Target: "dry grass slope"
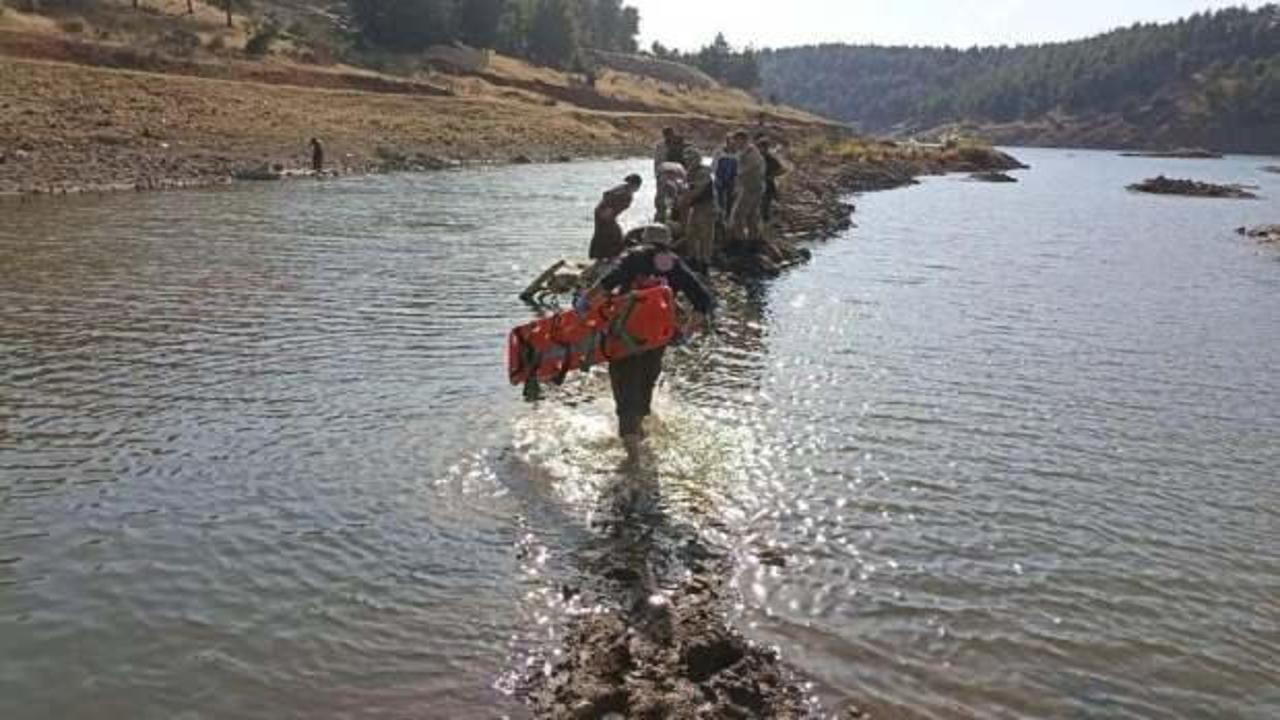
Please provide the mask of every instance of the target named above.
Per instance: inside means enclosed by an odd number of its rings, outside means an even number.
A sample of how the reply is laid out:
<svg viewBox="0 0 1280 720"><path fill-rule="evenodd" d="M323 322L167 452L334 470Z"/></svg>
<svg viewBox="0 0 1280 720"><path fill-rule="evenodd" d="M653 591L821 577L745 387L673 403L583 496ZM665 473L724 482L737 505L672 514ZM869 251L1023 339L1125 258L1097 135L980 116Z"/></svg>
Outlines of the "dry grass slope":
<svg viewBox="0 0 1280 720"><path fill-rule="evenodd" d="M457 161L506 161L517 155L539 158L645 152L659 128L670 123L708 142L734 126L764 122L780 130L829 128L827 121L787 108L761 105L747 94L718 87L691 89L615 71L602 72L593 88L576 76L495 55L484 69L452 72L406 61L404 72L395 75L318 60L317 49L288 34L264 57L248 57L243 49L258 20L238 15L229 30L219 10L199 2L188 16L185 0L144 0L145 12L132 11L129 0L107 0L92 12L47 16L7 10L0 21L0 192L59 192L126 187L153 188L217 182L262 163L299 168L307 163L306 139L321 136L337 172L361 172L389 168L431 168Z"/></svg>

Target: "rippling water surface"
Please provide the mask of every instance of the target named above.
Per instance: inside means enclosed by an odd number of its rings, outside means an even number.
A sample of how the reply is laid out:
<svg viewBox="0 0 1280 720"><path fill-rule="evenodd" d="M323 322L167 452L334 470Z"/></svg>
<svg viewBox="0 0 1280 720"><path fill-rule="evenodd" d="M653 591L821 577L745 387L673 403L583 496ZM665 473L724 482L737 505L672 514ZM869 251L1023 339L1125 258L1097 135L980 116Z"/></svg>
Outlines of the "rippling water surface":
<svg viewBox="0 0 1280 720"><path fill-rule="evenodd" d="M946 178L859 199L858 230L815 248L815 262L765 286L729 289L718 335L673 354L651 451L637 468L613 440L606 381L586 377L532 407L504 383L503 333L526 315L515 293L551 259L584 252L597 193L642 163L592 163L4 204L0 235L0 714L3 718L519 717L515 678L553 654L566 611L617 602L606 576L624 559L657 591L680 581L682 552L714 553L729 560L737 622L758 640L777 645L831 708L851 701L890 717L1275 717L1280 714L1280 254L1232 234L1238 225L1280 221L1280 176L1262 174L1258 157L1206 162L1124 159L1100 153L1017 152L1034 166L1015 187ZM1158 173L1262 184L1259 203L1173 199L1127 194L1124 184ZM658 522L607 522L617 491L645 481L659 488Z"/></svg>

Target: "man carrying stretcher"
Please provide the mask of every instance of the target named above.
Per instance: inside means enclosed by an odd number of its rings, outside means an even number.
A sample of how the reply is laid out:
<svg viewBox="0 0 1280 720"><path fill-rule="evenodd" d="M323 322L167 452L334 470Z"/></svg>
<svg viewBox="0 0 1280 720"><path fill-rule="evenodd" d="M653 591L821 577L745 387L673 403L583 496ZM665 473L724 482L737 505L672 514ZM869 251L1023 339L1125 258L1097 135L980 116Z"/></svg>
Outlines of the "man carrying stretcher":
<svg viewBox="0 0 1280 720"><path fill-rule="evenodd" d="M672 239L664 226L650 226L645 229L641 243L622 256L618 264L591 289L575 302L575 309L583 312L609 295L645 289L663 285L670 287L673 292L683 294L694 306L695 314L681 331L687 336L701 329L715 309L716 302L711 292L670 246ZM618 433L630 450L644 436L643 420L650 415L653 393L662 370L665 347L660 347L613 361L609 365L609 373L618 419Z"/></svg>

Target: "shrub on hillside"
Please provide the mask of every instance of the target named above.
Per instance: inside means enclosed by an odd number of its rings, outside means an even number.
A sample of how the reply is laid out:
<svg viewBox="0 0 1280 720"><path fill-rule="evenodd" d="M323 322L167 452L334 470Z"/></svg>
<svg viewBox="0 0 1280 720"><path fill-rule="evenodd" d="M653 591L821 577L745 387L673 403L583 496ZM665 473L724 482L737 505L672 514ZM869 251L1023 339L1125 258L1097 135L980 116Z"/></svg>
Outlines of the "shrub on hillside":
<svg viewBox="0 0 1280 720"><path fill-rule="evenodd" d="M245 51L249 56L260 57L268 53L271 45L280 35L280 29L273 21L269 20L257 27L246 43Z"/></svg>
<svg viewBox="0 0 1280 720"><path fill-rule="evenodd" d="M164 34L157 42L158 47L164 52L170 55L186 58L193 56L201 44L200 37L193 32L180 28L176 28Z"/></svg>

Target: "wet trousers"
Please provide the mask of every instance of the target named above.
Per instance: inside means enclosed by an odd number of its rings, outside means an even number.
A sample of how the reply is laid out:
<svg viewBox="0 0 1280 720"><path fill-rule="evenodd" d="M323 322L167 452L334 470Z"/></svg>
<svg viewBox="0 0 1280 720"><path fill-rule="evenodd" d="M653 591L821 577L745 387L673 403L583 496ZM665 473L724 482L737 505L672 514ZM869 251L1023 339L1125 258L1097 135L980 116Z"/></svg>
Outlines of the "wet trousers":
<svg viewBox="0 0 1280 720"><path fill-rule="evenodd" d="M608 369L619 423L619 435L624 437L641 433L644 418L650 415L653 394L662 369L665 348L659 348L609 363Z"/></svg>
<svg viewBox="0 0 1280 720"><path fill-rule="evenodd" d="M761 214L762 193L744 193L736 199L735 204L730 216L729 229L729 237L730 243L741 243L753 248L759 241L762 235Z"/></svg>

